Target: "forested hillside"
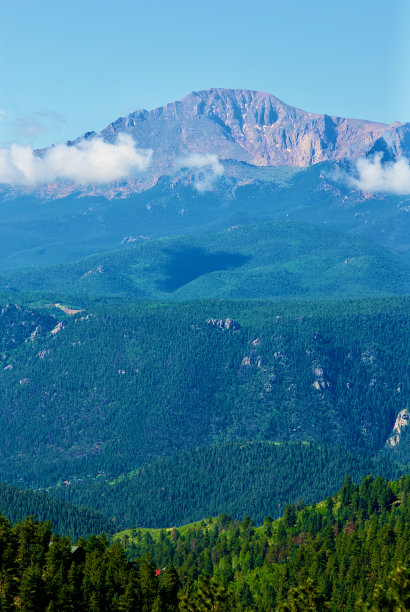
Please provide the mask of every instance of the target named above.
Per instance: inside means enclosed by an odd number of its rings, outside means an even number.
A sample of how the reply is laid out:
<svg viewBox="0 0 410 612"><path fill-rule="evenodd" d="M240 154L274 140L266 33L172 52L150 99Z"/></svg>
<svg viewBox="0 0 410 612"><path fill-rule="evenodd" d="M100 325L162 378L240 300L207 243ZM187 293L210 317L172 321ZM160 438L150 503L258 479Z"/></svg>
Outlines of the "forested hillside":
<svg viewBox="0 0 410 612"><path fill-rule="evenodd" d="M87 537L96 533L112 534L114 530L114 521L106 519L100 512L87 508L80 502L81 507L53 498L43 492L23 490L11 485L0 483L0 513L13 523L24 520L27 516L32 516L38 521L50 521L53 525L53 531L61 535L67 535L75 540L79 537Z"/></svg>
<svg viewBox="0 0 410 612"><path fill-rule="evenodd" d="M10 286L23 291L52 291L73 294L118 296L170 300L209 298L311 298L354 297L399 294L407 294L410 289L410 268L403 259L377 244L361 237L339 232L326 226L316 226L311 224L270 222L256 225L233 225L223 232L194 236L150 240L143 236L125 238L122 248L109 253L103 253L69 264L13 274L2 280L3 286Z"/></svg>
<svg viewBox="0 0 410 612"><path fill-rule="evenodd" d="M255 528L251 519L247 516L241 524L225 514L181 529L172 528L166 531L129 530L118 537L126 547L130 558L144 554L148 547L155 567L168 567L171 563L177 568L182 585L181 609L188 609L192 599L202 611L204 592L211 598L225 600L226 609L249 610L340 610L349 611L366 609L358 600L369 601L375 605L375 610L407 610L409 603L409 569L393 572L399 564L408 565L410 560L409 537L409 504L410 480L408 476L394 484L382 479L364 478L359 487L347 476L339 494L316 506L307 507L302 503L287 506L282 519L274 522L267 516L262 527ZM384 586L375 596L376 602L372 601L373 589L379 584ZM390 580L391 590L386 589L391 570L395 577Z"/></svg>
<svg viewBox="0 0 410 612"><path fill-rule="evenodd" d="M409 606L409 476L392 483L382 479L364 478L359 487L347 476L338 496L311 507L302 504L287 506L282 519L275 521L266 516L263 526L255 528L249 516L239 523L225 514L177 529L151 531L134 529L118 535L110 545L103 536L80 539L74 547L68 538L52 535L50 525L29 520L11 527L6 519L0 517L1 535L0 560L0 606L2 610L93 610L97 612L114 611L164 611L189 610L199 612L212 609L223 611L309 610L364 611L369 609L379 612L390 610L406 611Z"/></svg>
<svg viewBox="0 0 410 612"><path fill-rule="evenodd" d="M269 515L275 518L281 515L286 504L295 503L303 499L306 504L319 501L340 488L345 474L349 473L356 482L368 474L395 477L402 474L403 468L386 459L375 460L339 447L329 447L303 443L291 443L252 442L248 443L224 444L182 452L141 468L114 480L102 476L77 486L65 483L49 490L48 494L101 511L106 516L115 519L116 525L130 526L157 527L180 525L222 513L229 513L233 518L241 520L249 514L257 524L262 524L265 516Z"/></svg>
<svg viewBox="0 0 410 612"><path fill-rule="evenodd" d="M176 305L85 301L64 302L56 295L51 300L10 308L22 321L11 329L25 332L3 348L0 381L0 476L3 481L38 487L107 474L114 477L178 451L230 441L267 440L278 442L302 441L341 446L356 452L376 453L395 450L386 445L400 411L407 410L408 392L409 336L408 299L315 303L201 301ZM408 461L406 436L394 446L401 449L400 461ZM23 323L41 315L48 324L36 327ZM3 316L1 335L7 338L11 325Z"/></svg>

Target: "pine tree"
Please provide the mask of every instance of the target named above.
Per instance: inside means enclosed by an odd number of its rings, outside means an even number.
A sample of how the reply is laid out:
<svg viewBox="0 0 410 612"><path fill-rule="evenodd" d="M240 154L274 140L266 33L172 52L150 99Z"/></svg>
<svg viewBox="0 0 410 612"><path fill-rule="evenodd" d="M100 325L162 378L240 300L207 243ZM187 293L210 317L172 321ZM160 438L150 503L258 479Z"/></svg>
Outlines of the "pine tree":
<svg viewBox="0 0 410 612"><path fill-rule="evenodd" d="M387 586L377 585L374 592L372 603L365 603L361 600L358 602L356 608L357 612L407 612L410 608L410 572L408 568L399 563L394 571L390 572Z"/></svg>
<svg viewBox="0 0 410 612"><path fill-rule="evenodd" d="M294 588L290 589L287 600L278 606L278 612L321 612L329 609L329 606L325 598L318 590L310 579L307 579L306 582Z"/></svg>
<svg viewBox="0 0 410 612"><path fill-rule="evenodd" d="M25 569L21 578L19 593L19 599L21 608L26 612L37 612L47 607L47 601L44 585L41 574L41 567L37 564L33 563Z"/></svg>
<svg viewBox="0 0 410 612"><path fill-rule="evenodd" d="M199 612L206 612L210 611L219 612L223 612L226 608L227 595L225 589L220 585L216 579L207 574L205 574L199 578L199 582L198 591L195 602L195 609Z"/></svg>
<svg viewBox="0 0 410 612"><path fill-rule="evenodd" d="M171 562L167 567L163 574L161 576L160 585L160 594L165 610L172 612L178 610L178 593L180 585L179 575Z"/></svg>
<svg viewBox="0 0 410 612"><path fill-rule="evenodd" d="M139 570L139 581L141 596L141 608L142 612L150 612L158 593L158 582L155 576L155 569L151 561L148 551L141 562Z"/></svg>

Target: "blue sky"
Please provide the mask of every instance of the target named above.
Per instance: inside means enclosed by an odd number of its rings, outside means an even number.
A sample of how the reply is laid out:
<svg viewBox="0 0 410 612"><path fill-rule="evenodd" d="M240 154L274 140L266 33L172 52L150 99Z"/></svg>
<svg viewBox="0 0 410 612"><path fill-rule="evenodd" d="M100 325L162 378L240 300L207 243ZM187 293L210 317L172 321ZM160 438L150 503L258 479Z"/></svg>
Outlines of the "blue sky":
<svg viewBox="0 0 410 612"><path fill-rule="evenodd" d="M89 130L99 131L112 120L140 108L150 109L182 97L191 91L213 87L244 88L268 91L290 104L309 111L389 122L410 120L410 4L407 0L303 1L299 0L246 2L239 0L198 2L153 0L147 3L128 0L72 0L65 2L53 0L1 0L0 8L0 146L7 147L13 142L28 143L38 147L76 137Z"/></svg>

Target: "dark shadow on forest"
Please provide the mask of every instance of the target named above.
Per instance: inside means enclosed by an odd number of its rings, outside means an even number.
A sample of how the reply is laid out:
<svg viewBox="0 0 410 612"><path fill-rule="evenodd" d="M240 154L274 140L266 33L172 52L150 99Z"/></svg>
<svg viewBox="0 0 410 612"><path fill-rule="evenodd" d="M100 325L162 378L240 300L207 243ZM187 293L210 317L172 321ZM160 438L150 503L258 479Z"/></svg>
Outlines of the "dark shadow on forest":
<svg viewBox="0 0 410 612"><path fill-rule="evenodd" d="M160 290L171 293L184 285L205 274L216 271L234 269L242 266L252 258L238 253L232 253L221 251L211 253L197 247L183 247L178 249L165 249L164 252L169 258L159 271L166 277L161 281L157 285Z"/></svg>

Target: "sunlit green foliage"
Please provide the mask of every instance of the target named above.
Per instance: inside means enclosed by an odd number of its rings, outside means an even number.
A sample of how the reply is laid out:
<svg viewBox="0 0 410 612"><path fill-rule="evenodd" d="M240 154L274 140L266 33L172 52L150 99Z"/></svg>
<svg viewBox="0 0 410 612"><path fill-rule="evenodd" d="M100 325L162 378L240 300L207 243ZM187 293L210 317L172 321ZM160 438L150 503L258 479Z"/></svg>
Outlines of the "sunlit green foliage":
<svg viewBox="0 0 410 612"><path fill-rule="evenodd" d="M280 611L325 610L355 612L407 611L409 602L409 510L410 479L407 475L397 482L367 477L358 486L347 476L340 492L335 497L310 507L302 503L286 509L284 517L276 522L267 517L262 527L256 527L248 516L241 522L232 520L227 514L182 528L156 532L134 530L118 535L111 544L103 535L80 539L75 547L68 538L52 535L50 524L27 520L12 527L4 518L0 518L0 606L2 610L39 610L147 611L256 611L275 610ZM126 545L127 557L121 543Z"/></svg>

